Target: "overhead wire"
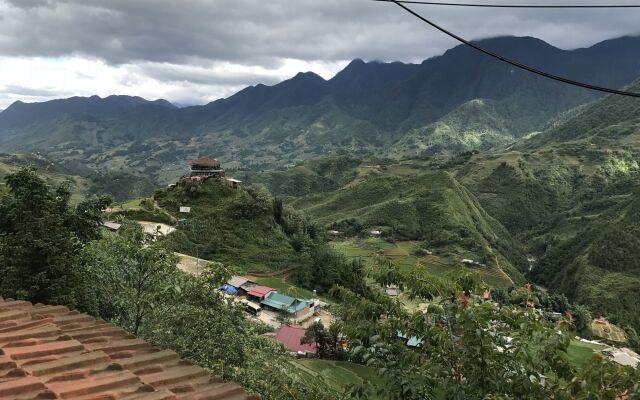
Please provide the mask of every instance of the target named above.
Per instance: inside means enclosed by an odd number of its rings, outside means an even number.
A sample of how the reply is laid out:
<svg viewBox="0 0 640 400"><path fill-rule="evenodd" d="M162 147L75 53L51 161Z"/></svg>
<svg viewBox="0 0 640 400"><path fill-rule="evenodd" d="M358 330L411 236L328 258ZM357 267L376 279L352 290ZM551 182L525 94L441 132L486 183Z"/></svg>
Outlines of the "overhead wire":
<svg viewBox="0 0 640 400"><path fill-rule="evenodd" d="M582 4L572 5L548 5L536 4L520 5L498 4L470 3L437 2L413 0L372 0L379 2L425 5L441 6L464 7L489 8L511 8L534 9L604 9L627 8L640 8L640 4L619 4L607 5L603 4L595 5Z"/></svg>
<svg viewBox="0 0 640 400"><path fill-rule="evenodd" d="M591 90L612 94L631 97L640 98L640 93L614 89L595 85L583 82L552 74L527 65L507 58L482 47L459 36L449 31L437 24L419 14L403 4L403 1L397 0L381 0L387 2L394 3L412 15L436 29L460 42L465 45L470 47L484 54L508 64L546 78L567 84Z"/></svg>

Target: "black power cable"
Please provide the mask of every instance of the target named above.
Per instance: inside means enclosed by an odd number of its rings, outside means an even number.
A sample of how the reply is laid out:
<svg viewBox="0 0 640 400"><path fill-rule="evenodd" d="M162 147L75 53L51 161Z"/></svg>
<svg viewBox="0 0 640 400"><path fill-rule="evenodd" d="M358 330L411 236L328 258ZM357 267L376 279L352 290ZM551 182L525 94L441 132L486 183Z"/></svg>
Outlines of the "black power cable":
<svg viewBox="0 0 640 400"><path fill-rule="evenodd" d="M481 47L471 42L464 39L434 23L407 7L400 2L402 1L390 0L388 2L394 3L409 13L426 23L458 41L483 53L489 56L516 67L544 77L550 79L567 84L592 90L611 94L615 94L624 96L640 98L640 93L618 90L594 85L566 78L548 73L518 62L509 59Z"/></svg>
<svg viewBox="0 0 640 400"><path fill-rule="evenodd" d="M512 8L535 9L598 9L621 8L640 8L640 5L626 5L622 4L612 5L518 5L496 4L485 4L463 3L435 2L412 0L400 0L396 1L392 0L374 0L372 1L384 2L425 5L443 6L464 7L495 8Z"/></svg>

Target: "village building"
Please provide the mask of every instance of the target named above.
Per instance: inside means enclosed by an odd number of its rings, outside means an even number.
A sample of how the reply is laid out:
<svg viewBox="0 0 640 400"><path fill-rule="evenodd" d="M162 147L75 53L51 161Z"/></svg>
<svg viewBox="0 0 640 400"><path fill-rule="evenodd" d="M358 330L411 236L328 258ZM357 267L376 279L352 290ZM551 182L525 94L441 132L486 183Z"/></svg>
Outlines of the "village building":
<svg viewBox="0 0 640 400"><path fill-rule="evenodd" d="M275 289L269 287L256 285L256 286L251 287L247 294L247 298L252 301L259 303L263 301L268 294L275 291Z"/></svg>
<svg viewBox="0 0 640 400"><path fill-rule="evenodd" d="M399 290L397 286L389 286L385 288L385 290L386 294L391 297L398 297L399 295Z"/></svg>
<svg viewBox="0 0 640 400"><path fill-rule="evenodd" d="M640 365L640 355L639 355L630 349L626 348L620 348L610 347L602 350L602 354L606 356L610 360L620 365L636 368Z"/></svg>
<svg viewBox="0 0 640 400"><path fill-rule="evenodd" d="M293 354L303 356L312 355L316 354L317 349L315 344L302 344L301 341L304 336L306 331L304 328L296 326L289 326L283 325L276 332L274 339L279 342Z"/></svg>
<svg viewBox="0 0 640 400"><path fill-rule="evenodd" d="M283 312L295 319L302 319L311 316L313 313L310 302L281 294L275 291L272 291L266 295L264 299L260 302L263 308L268 308L277 311Z"/></svg>
<svg viewBox="0 0 640 400"><path fill-rule="evenodd" d="M102 225L104 228L110 231L114 232L118 231L121 227L121 224L115 222L109 221L104 221Z"/></svg>
<svg viewBox="0 0 640 400"><path fill-rule="evenodd" d="M242 181L230 177L226 177L223 181L225 185L233 189L239 189L242 182Z"/></svg>
<svg viewBox="0 0 640 400"><path fill-rule="evenodd" d="M197 177L204 178L212 177L221 178L225 176L225 172L218 160L205 157L200 158L195 160L190 160L187 162L190 168L189 178Z"/></svg>
<svg viewBox="0 0 640 400"><path fill-rule="evenodd" d="M254 287L258 286L256 283L251 281L247 278L240 276L232 276L232 278L225 283L236 289L239 295L247 295L250 290Z"/></svg>

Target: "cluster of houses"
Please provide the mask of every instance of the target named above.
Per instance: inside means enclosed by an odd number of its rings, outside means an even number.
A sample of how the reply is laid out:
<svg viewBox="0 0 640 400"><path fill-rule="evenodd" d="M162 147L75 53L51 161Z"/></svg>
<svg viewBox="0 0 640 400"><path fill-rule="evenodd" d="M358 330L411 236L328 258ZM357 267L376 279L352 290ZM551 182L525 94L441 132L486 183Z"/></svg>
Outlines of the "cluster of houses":
<svg viewBox="0 0 640 400"><path fill-rule="evenodd" d="M245 277L239 276L234 276L218 288L219 290L243 304L246 311L264 321L262 317L271 317L272 322L279 316L292 323L298 323L310 319L328 305L318 299L304 299L296 298L280 293L276 289L261 285ZM300 357L314 356L316 352L316 345L300 343L307 330L303 327L277 323L278 328L274 333L268 334L283 345L293 355Z"/></svg>
<svg viewBox="0 0 640 400"><path fill-rule="evenodd" d="M258 315L264 310L275 312L280 314L295 322L302 321L311 317L323 308L327 306L327 304L317 299L310 300L291 297L280 293L276 289L260 285L244 277L239 276L235 276L218 288L222 291L229 295L239 297L241 302L245 305L245 309L254 315Z"/></svg>

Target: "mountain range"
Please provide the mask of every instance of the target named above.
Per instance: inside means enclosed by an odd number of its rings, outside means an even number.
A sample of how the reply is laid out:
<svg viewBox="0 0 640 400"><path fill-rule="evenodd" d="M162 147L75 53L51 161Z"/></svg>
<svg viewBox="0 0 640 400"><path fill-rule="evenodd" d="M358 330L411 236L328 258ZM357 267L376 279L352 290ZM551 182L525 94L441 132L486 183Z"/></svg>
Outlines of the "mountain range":
<svg viewBox="0 0 640 400"><path fill-rule="evenodd" d="M601 94L547 80L489 58L466 46L460 46L417 64L353 61L331 79L325 80L312 72L303 73L273 86L250 86L231 96L205 105L179 108L164 100L148 101L138 97L119 96L64 99L32 104L16 102L0 113L0 152L42 151L62 161L82 162L97 170L129 171L165 183L183 172L183 159L205 154L218 157L232 168L262 169L292 163L298 160L343 149L362 154L382 154L396 158L459 153L464 151L505 146L526 135L543 129L553 119L575 108L598 99ZM483 47L551 73L618 89L640 77L640 37L626 37L605 41L586 49L562 50L532 37L501 37L477 42Z"/></svg>

